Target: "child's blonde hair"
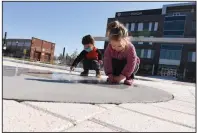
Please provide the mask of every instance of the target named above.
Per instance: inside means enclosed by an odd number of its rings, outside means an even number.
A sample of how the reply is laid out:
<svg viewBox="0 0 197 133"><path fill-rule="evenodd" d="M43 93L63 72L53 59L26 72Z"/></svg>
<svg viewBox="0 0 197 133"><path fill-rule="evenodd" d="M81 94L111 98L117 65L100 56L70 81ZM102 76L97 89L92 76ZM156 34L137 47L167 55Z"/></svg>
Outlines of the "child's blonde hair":
<svg viewBox="0 0 197 133"><path fill-rule="evenodd" d="M124 25L118 21L114 21L110 23L109 23L107 27L107 35L110 41L111 40L119 40L123 38L127 38L128 36L128 31Z"/></svg>

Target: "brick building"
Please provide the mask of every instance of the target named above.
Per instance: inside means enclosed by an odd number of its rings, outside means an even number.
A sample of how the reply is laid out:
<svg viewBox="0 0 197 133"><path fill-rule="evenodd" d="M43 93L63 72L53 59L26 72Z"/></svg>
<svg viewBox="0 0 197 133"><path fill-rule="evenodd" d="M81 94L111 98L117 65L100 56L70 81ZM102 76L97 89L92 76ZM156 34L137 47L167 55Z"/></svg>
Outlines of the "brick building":
<svg viewBox="0 0 197 133"><path fill-rule="evenodd" d="M54 53L55 47L55 43L50 42L33 37L31 38L33 39L6 39L6 50L3 51L4 56L7 56L19 58L28 58L32 61L38 61L42 62L53 63Z"/></svg>
<svg viewBox="0 0 197 133"><path fill-rule="evenodd" d="M109 18L108 23L113 22L111 21L117 20L124 24L128 30L130 36L139 37L177 37L184 38L182 37L192 38L196 38L196 3L190 3L166 5L159 9L143 10L122 12L118 12L115 14L115 18ZM138 74L145 75L153 75L170 76L177 77L177 75L181 75L185 79L196 78L196 60L195 56L196 52L196 44L180 44L160 43L138 42L136 43L132 42L135 46L137 54L140 57L141 61L139 72ZM104 49L105 49L108 43L106 41Z"/></svg>
<svg viewBox="0 0 197 133"><path fill-rule="evenodd" d="M55 48L55 44L54 43L43 40L36 38L33 37L32 39L31 48L30 56L30 60L38 60L42 62L48 62L53 63L54 53Z"/></svg>

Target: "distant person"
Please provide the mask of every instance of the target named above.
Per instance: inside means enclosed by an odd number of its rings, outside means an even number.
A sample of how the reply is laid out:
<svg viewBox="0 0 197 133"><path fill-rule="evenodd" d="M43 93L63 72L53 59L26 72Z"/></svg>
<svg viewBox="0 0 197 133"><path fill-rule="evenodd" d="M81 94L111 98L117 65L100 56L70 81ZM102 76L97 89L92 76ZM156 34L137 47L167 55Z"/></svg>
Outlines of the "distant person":
<svg viewBox="0 0 197 133"><path fill-rule="evenodd" d="M95 42L93 37L91 35L87 35L82 38L82 44L84 45L84 49L77 57L74 61L71 67L70 68L71 71L73 71L75 67L76 67L79 62L83 60L83 67L84 71L79 75L83 76L88 76L89 72L89 70L95 70L96 72L96 76L99 77L101 76L100 70L100 66L102 63L102 55L100 51L94 46Z"/></svg>
<svg viewBox="0 0 197 133"><path fill-rule="evenodd" d="M105 51L104 56L104 70L106 75L108 76L107 81L111 83L120 83L121 80L125 79L124 82L124 84L128 85L132 85L133 83L134 76L137 72L139 68L140 60L137 55L136 52L134 45L128 40L128 32L124 25L117 21L116 21L109 23L107 27L107 34L109 41L109 43Z"/></svg>

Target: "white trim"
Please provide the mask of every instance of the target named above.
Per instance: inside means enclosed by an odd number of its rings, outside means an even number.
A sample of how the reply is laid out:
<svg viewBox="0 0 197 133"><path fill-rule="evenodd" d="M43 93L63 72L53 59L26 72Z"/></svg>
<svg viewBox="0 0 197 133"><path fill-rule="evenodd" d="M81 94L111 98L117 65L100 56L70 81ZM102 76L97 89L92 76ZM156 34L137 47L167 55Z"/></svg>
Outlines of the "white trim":
<svg viewBox="0 0 197 133"><path fill-rule="evenodd" d="M126 27L128 31L129 29L129 23L126 23L125 27Z"/></svg>
<svg viewBox="0 0 197 133"><path fill-rule="evenodd" d="M139 38L144 38L144 36L139 36ZM143 44L143 42L138 42L138 44Z"/></svg>
<svg viewBox="0 0 197 133"><path fill-rule="evenodd" d="M147 58L151 58L151 53L153 51L149 49L148 51Z"/></svg>
<svg viewBox="0 0 197 133"><path fill-rule="evenodd" d="M143 23L138 23L138 31L143 31Z"/></svg>
<svg viewBox="0 0 197 133"><path fill-rule="evenodd" d="M155 22L154 29L154 31L157 31L158 29L158 22Z"/></svg>
<svg viewBox="0 0 197 133"><path fill-rule="evenodd" d="M148 43L151 45L154 43L150 42ZM153 38L155 36L150 36L150 38Z"/></svg>
<svg viewBox="0 0 197 133"><path fill-rule="evenodd" d="M135 42L139 42L139 41L143 42L147 42L160 43L170 43L174 44L178 43L185 44L196 44L196 38L177 38L161 37L153 37L155 38L145 37L141 38L137 37L130 37L132 36L128 37L130 40L130 41ZM108 37L94 37L95 41L108 41Z"/></svg>
<svg viewBox="0 0 197 133"><path fill-rule="evenodd" d="M135 29L135 23L131 23L131 27L130 31L134 31Z"/></svg>
<svg viewBox="0 0 197 133"><path fill-rule="evenodd" d="M149 22L149 31L151 31L152 27L152 22Z"/></svg>
<svg viewBox="0 0 197 133"><path fill-rule="evenodd" d="M196 52L192 52L192 62L196 62Z"/></svg>
<svg viewBox="0 0 197 133"><path fill-rule="evenodd" d="M141 49L141 56L139 57L143 58L144 54L144 49Z"/></svg>
<svg viewBox="0 0 197 133"><path fill-rule="evenodd" d="M163 59L159 59L159 64L172 65L178 65L176 66L180 65L180 60L175 60Z"/></svg>

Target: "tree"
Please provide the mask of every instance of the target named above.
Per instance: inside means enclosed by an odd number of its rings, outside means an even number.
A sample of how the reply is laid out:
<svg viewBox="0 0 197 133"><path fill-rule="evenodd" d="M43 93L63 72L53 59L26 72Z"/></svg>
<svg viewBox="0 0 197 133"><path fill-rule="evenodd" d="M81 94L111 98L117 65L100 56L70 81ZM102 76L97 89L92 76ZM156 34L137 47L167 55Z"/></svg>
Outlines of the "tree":
<svg viewBox="0 0 197 133"><path fill-rule="evenodd" d="M54 61L57 60L58 57L54 55L53 59Z"/></svg>
<svg viewBox="0 0 197 133"><path fill-rule="evenodd" d="M58 60L62 60L63 59L63 55L61 53L58 57Z"/></svg>
<svg viewBox="0 0 197 133"><path fill-rule="evenodd" d="M74 59L77 57L78 53L77 48L73 53L72 55L71 53L71 58Z"/></svg>

